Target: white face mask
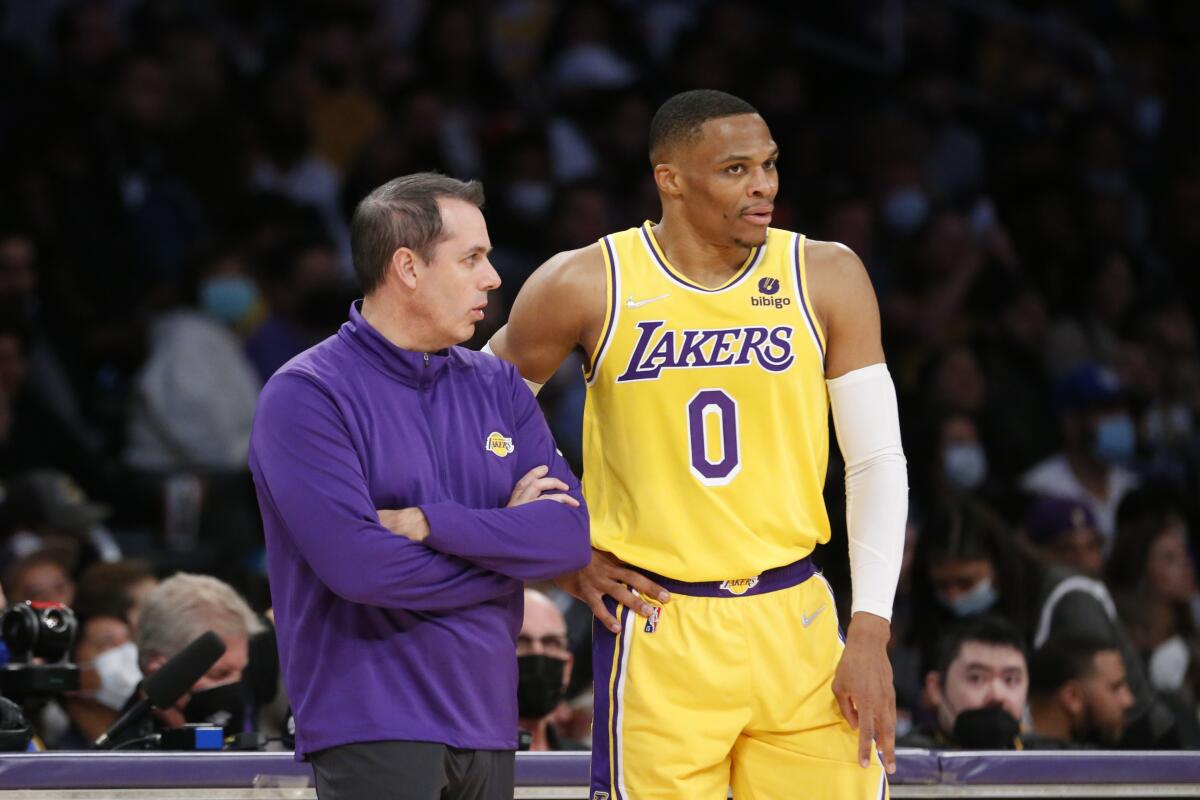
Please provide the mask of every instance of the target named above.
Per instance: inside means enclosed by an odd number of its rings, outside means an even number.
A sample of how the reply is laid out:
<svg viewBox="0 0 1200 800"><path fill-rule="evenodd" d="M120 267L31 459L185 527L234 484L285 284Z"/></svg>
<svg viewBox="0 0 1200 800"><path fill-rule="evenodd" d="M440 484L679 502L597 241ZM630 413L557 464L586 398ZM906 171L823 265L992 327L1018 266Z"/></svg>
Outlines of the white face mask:
<svg viewBox="0 0 1200 800"><path fill-rule="evenodd" d="M1150 682L1157 690L1169 692L1178 691L1184 684L1190 660L1188 648L1182 637L1174 636L1161 643L1152 653L1148 662Z"/></svg>
<svg viewBox="0 0 1200 800"><path fill-rule="evenodd" d="M135 643L128 642L104 652L91 662L91 666L99 674L100 686L90 697L105 706L114 710L120 710L133 694L142 677L137 661L138 652Z"/></svg>

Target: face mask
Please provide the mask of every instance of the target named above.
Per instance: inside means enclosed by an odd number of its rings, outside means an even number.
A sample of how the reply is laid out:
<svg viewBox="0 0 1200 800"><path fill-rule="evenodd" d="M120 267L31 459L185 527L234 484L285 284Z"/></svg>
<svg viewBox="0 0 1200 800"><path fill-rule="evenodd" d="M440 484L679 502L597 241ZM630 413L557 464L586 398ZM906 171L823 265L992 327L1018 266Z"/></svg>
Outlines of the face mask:
<svg viewBox="0 0 1200 800"><path fill-rule="evenodd" d="M236 325L248 316L257 298L257 290L254 282L244 276L233 275L211 278L203 283L200 293L201 308L208 314L229 325Z"/></svg>
<svg viewBox="0 0 1200 800"><path fill-rule="evenodd" d="M237 681L194 693L184 709L184 715L187 722L198 723L207 723L222 726L227 734L243 732L246 708L246 701L242 683Z"/></svg>
<svg viewBox="0 0 1200 800"><path fill-rule="evenodd" d="M1183 686L1190 660L1188 648L1182 637L1174 636L1160 644L1152 653L1148 661L1150 682L1155 689L1168 692L1176 692Z"/></svg>
<svg viewBox="0 0 1200 800"><path fill-rule="evenodd" d="M1019 730L1019 721L1000 706L993 705L982 708L963 711L958 714L954 723L953 737L964 749L1011 749Z"/></svg>
<svg viewBox="0 0 1200 800"><path fill-rule="evenodd" d="M963 618L977 615L991 608L998 601L998 594L989 578L985 578L980 581L969 591L959 596L952 601L939 594L937 600L956 617Z"/></svg>
<svg viewBox="0 0 1200 800"><path fill-rule="evenodd" d="M929 205L924 193L916 187L903 187L894 190L888 195L883 204L882 215L885 222L892 229L903 234L912 233L924 222L928 215Z"/></svg>
<svg viewBox="0 0 1200 800"><path fill-rule="evenodd" d="M137 663L137 649L134 643L128 642L117 647L109 649L95 658L90 664L100 678L100 687L90 697L110 709L119 711L133 694L142 678L142 674Z"/></svg>
<svg viewBox="0 0 1200 800"><path fill-rule="evenodd" d="M949 445L943 453L943 468L946 479L953 485L961 489L971 490L982 484L986 477L988 465L985 452L979 443L962 443Z"/></svg>
<svg viewBox="0 0 1200 800"><path fill-rule="evenodd" d="M1096 428L1093 443L1093 455L1103 462L1112 464L1127 461L1134 455L1136 444L1136 432L1129 414L1118 414L1102 418Z"/></svg>
<svg viewBox="0 0 1200 800"><path fill-rule="evenodd" d="M518 658L518 714L521 719L539 719L550 713L558 704L562 698L565 661L545 655L525 655Z"/></svg>

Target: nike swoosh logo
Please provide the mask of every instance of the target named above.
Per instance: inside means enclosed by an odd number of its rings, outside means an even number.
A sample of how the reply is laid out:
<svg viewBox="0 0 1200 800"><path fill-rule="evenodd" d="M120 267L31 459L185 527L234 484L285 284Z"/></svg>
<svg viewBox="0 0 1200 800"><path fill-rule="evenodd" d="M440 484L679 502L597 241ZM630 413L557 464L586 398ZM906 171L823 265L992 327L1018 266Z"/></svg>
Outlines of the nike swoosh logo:
<svg viewBox="0 0 1200 800"><path fill-rule="evenodd" d="M802 613L802 626L805 628L809 627L812 622L825 610L826 606L822 605L810 616Z"/></svg>
<svg viewBox="0 0 1200 800"><path fill-rule="evenodd" d="M661 295L641 300L635 301L632 295L629 296L626 301L626 306L631 309L633 309L670 297L669 292Z"/></svg>

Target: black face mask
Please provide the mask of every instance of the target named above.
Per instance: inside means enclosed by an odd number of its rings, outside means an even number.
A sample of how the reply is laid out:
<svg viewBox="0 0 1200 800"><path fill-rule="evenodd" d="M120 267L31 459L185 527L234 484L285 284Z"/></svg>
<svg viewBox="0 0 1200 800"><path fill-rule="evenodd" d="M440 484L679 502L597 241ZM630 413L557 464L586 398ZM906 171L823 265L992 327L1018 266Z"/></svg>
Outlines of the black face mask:
<svg viewBox="0 0 1200 800"><path fill-rule="evenodd" d="M545 655L525 655L518 658L518 714L521 719L539 719L550 713L562 699L563 691L565 661Z"/></svg>
<svg viewBox="0 0 1200 800"><path fill-rule="evenodd" d="M187 722L194 723L207 723L221 726L227 735L243 732L244 728L246 708L246 694L242 683L239 681L218 686L192 694L190 700L184 708L184 715Z"/></svg>
<svg viewBox="0 0 1200 800"><path fill-rule="evenodd" d="M964 749L999 750L1013 749L1015 739L1019 730L1019 722L1000 706L993 705L982 708L959 712L954 724L953 737Z"/></svg>

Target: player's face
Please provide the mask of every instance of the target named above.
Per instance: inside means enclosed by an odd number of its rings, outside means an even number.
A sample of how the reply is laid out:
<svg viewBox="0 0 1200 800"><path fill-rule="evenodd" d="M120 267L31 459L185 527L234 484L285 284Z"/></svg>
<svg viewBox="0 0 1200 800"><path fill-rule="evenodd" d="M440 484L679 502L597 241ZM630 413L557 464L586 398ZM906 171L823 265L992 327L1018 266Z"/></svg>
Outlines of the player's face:
<svg viewBox="0 0 1200 800"><path fill-rule="evenodd" d="M680 191L689 220L703 236L718 245L758 246L765 242L779 184L776 168L778 149L765 122L756 114L744 114L706 121L695 143L681 149L677 159Z"/></svg>
<svg viewBox="0 0 1200 800"><path fill-rule="evenodd" d="M449 346L471 339L477 323L483 319L489 291L500 286L500 278L488 259L491 245L483 215L473 204L457 199L441 199L439 203L443 225L443 235L428 263L420 266L418 288L421 304L426 314L431 339Z"/></svg>
<svg viewBox="0 0 1200 800"><path fill-rule="evenodd" d="M943 682L944 696L939 706L939 719L945 730L950 731L958 714L964 711L998 705L1016 719L1021 718L1026 702L1029 682L1026 662L1023 654L1013 647L982 642L964 642L958 657L951 663Z"/></svg>
<svg viewBox="0 0 1200 800"><path fill-rule="evenodd" d="M1124 662L1118 650L1103 650L1094 655L1092 674L1080 681L1085 702L1086 716L1083 735L1097 739L1100 744L1114 744L1118 741L1125 726L1126 713L1134 705L1134 699L1126 681Z"/></svg>

